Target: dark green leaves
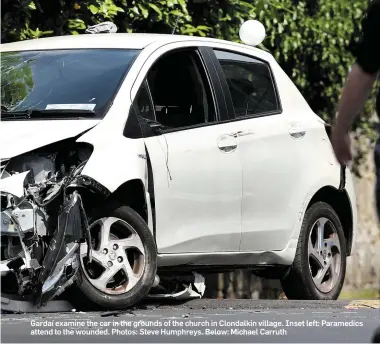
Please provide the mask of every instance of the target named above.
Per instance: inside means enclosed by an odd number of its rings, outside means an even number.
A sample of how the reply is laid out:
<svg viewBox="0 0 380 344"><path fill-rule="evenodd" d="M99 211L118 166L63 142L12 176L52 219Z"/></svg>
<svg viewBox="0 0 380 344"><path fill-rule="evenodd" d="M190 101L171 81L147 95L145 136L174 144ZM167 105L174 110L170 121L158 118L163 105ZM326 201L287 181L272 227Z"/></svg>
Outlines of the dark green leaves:
<svg viewBox="0 0 380 344"><path fill-rule="evenodd" d="M267 50L274 55L286 73L290 76L317 114L330 121L334 116L342 87L346 79L349 68L354 61L350 51L351 43L358 41L362 16L365 12L368 1L356 0L320 0L312 3L306 0L209 0L205 1L183 0L79 0L75 1L49 0L3 0L2 5L2 41L6 42L54 35L83 33L87 27L104 21L112 21L118 26L119 32L171 33L214 37L239 42L239 28L244 21L250 19L259 19L266 26L267 36L260 48ZM374 102L369 101L363 115L356 124L359 134L373 137L372 125L368 124Z"/></svg>

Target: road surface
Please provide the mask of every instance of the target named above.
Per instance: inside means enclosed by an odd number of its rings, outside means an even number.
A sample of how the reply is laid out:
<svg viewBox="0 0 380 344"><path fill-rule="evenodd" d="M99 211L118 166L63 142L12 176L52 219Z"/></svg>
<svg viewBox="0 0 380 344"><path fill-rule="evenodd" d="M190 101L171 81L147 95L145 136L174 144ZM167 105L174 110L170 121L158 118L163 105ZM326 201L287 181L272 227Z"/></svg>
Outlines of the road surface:
<svg viewBox="0 0 380 344"><path fill-rule="evenodd" d="M148 303L138 308L123 312L81 312L22 314L3 314L1 322L1 343L8 343L133 343L248 343L370 343L374 331L380 324L380 300L371 303L355 302L360 308L350 306L349 301L299 301L277 300L214 300L202 299L179 304L160 304Z"/></svg>

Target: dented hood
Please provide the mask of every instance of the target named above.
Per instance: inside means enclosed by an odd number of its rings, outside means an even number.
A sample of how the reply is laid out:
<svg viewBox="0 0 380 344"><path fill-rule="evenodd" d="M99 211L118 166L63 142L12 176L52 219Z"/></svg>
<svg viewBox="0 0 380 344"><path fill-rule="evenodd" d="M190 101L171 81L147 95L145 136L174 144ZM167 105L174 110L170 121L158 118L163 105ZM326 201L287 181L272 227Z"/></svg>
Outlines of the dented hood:
<svg viewBox="0 0 380 344"><path fill-rule="evenodd" d="M10 158L59 141L76 136L98 124L101 120L80 120L75 119L71 120L31 120L1 121L0 126L0 155L2 159Z"/></svg>

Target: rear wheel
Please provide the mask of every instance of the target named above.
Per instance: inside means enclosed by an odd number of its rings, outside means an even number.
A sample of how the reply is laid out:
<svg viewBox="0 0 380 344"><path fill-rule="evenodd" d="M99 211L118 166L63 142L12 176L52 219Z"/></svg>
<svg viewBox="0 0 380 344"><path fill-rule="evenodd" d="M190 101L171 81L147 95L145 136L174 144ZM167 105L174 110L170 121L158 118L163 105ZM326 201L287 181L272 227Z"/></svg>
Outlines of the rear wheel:
<svg viewBox="0 0 380 344"><path fill-rule="evenodd" d="M87 244L82 244L80 248L80 260L81 266L77 282L77 288L93 303L105 309L121 309L134 305L147 295L153 285L157 268L157 252L155 242L150 230L144 220L131 208L124 206L120 206L104 212L97 218L91 220L90 228L92 239L92 259L90 263L87 251Z"/></svg>
<svg viewBox="0 0 380 344"><path fill-rule="evenodd" d="M344 283L346 268L346 243L342 225L337 215L332 207L326 203L322 202L314 203L307 211L302 226L295 258L290 270L283 278L281 282L284 292L288 299L300 299L333 300L338 298Z"/></svg>

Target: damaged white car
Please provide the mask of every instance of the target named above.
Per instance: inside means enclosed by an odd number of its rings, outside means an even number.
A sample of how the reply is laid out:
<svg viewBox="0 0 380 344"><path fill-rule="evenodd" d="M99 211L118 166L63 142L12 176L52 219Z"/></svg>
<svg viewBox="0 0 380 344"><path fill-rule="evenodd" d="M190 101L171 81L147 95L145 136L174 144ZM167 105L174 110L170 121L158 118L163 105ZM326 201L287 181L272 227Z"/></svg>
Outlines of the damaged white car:
<svg viewBox="0 0 380 344"><path fill-rule="evenodd" d="M298 90L270 54L254 47L250 35L243 37L248 45L206 38L167 35L104 33L39 39L1 45L1 251L2 291L32 298L37 306L42 306L66 289L72 293L76 302L88 301L106 309L124 308L135 304L148 295L173 292L162 286L172 276L195 282L200 296L205 291L199 276L204 272L219 272L248 267L259 276L281 279L286 296L293 299L337 299L344 282L347 256L352 253L356 223L356 202L351 173L335 162L328 135L328 127L310 108Z"/></svg>

